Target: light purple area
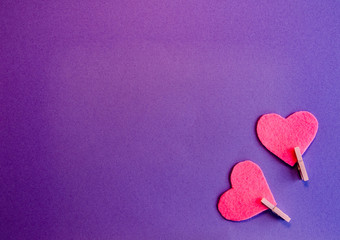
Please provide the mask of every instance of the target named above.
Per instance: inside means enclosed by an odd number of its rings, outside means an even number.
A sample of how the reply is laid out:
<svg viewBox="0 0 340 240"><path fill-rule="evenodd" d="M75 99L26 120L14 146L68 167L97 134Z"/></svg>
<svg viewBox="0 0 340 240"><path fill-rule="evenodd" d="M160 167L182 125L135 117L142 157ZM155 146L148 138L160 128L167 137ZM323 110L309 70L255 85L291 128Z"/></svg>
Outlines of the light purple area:
<svg viewBox="0 0 340 240"><path fill-rule="evenodd" d="M145 239L339 239L340 227L340 1L226 1L180 0L98 1L30 1L2 0L0 6L0 239L119 239L128 240ZM298 110L311 111L319 120L319 132L304 157L310 180L307 185L300 181L298 171L279 160L262 146L256 137L255 128L257 119L263 114L273 112L286 116ZM244 222L233 222L223 219L216 208L218 197L230 187L229 173L236 162L251 159L262 168L279 207L293 219L289 225L268 211Z"/></svg>

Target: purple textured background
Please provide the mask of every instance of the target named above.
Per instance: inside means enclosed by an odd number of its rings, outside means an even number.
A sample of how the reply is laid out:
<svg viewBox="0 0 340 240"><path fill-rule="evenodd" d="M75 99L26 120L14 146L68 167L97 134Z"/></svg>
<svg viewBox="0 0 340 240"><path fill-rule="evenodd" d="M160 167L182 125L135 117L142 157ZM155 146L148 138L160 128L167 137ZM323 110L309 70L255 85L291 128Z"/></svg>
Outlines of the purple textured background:
<svg viewBox="0 0 340 240"><path fill-rule="evenodd" d="M260 239L337 239L340 234L340 146L340 1L205 1L201 0L143 1L30 1L2 0L0 6L0 114L0 208L0 239ZM310 180L306 185L299 179L298 171L283 163L262 147L256 137L255 124L261 114L273 112L286 116L297 110L309 110L319 119L319 131L315 140L304 156ZM250 158L262 168L280 208L293 218L289 225L268 211L244 222L232 222L224 220L216 209L218 196L230 187L229 175L234 163Z"/></svg>

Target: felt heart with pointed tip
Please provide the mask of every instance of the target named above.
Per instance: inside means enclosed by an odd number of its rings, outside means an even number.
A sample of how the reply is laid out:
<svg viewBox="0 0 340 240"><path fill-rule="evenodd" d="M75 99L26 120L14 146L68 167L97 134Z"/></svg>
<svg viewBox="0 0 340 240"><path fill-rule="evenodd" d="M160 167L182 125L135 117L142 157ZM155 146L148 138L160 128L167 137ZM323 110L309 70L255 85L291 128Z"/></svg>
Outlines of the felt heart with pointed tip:
<svg viewBox="0 0 340 240"><path fill-rule="evenodd" d="M240 221L248 219L268 209L268 208L261 203L261 198L265 198L274 205L277 205L262 171L259 166L250 160L246 160L235 165L230 176L231 188L222 194L218 203L218 210L224 218L234 221Z"/></svg>
<svg viewBox="0 0 340 240"><path fill-rule="evenodd" d="M286 118L284 118L279 115L274 113L262 115L258 121L257 126L257 134L260 141L268 150L288 164L292 166L297 162L294 150L295 147L299 147L302 155L304 153L314 139L318 129L318 122L314 115L306 111L300 111L292 114Z"/></svg>

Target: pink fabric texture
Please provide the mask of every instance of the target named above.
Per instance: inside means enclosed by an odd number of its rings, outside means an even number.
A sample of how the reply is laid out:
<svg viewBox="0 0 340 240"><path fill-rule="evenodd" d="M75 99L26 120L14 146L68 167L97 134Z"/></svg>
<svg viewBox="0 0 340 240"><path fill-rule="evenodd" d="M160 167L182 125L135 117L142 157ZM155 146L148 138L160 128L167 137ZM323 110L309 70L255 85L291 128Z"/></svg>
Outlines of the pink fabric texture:
<svg viewBox="0 0 340 240"><path fill-rule="evenodd" d="M294 150L295 147L300 147L301 153L302 155L314 139L318 129L318 122L314 115L306 111L300 111L292 114L286 118L284 118L277 114L273 113L261 116L257 124L257 135L262 144L271 152L288 164L292 166L297 162Z"/></svg>
<svg viewBox="0 0 340 240"><path fill-rule="evenodd" d="M220 198L218 204L218 209L222 216L228 220L236 221L240 221L248 219L268 209L268 208L261 203L261 199L264 197L275 206L276 203L261 169L260 167L250 160L246 160L235 165L232 171L230 178L232 188L223 193Z"/></svg>

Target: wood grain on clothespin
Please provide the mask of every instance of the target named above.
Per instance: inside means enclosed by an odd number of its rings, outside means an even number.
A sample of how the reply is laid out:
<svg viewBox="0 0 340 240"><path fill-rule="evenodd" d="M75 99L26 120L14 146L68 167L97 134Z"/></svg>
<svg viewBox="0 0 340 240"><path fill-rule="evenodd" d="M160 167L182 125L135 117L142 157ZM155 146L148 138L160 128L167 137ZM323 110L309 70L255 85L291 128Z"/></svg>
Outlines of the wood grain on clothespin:
<svg viewBox="0 0 340 240"><path fill-rule="evenodd" d="M291 218L281 210L279 208L275 206L271 203L265 198L262 198L261 202L267 207L272 210L272 211L283 219L288 222L290 222Z"/></svg>
<svg viewBox="0 0 340 240"><path fill-rule="evenodd" d="M298 168L300 172L301 179L304 181L308 181L309 179L305 166L304 162L303 161L302 155L299 147L295 147L294 150L296 155L298 166Z"/></svg>

